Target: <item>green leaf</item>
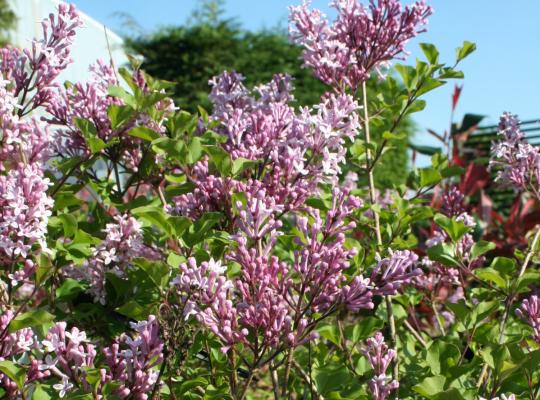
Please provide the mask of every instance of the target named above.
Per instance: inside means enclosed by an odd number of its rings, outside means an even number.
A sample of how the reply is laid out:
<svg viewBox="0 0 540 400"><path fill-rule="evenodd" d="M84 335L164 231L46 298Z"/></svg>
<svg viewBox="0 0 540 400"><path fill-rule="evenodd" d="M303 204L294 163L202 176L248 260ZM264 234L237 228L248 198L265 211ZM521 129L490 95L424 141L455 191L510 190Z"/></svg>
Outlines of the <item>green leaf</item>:
<svg viewBox="0 0 540 400"><path fill-rule="evenodd" d="M167 264L157 261L153 260L149 260L141 258L134 259L134 264L139 268L144 271L155 285L159 288L164 288L167 284L170 270Z"/></svg>
<svg viewBox="0 0 540 400"><path fill-rule="evenodd" d="M384 323L381 319L374 317L369 316L369 317L364 318L351 328L352 330L351 334L347 335L353 342L357 342L370 337L377 331L380 330L384 327Z"/></svg>
<svg viewBox="0 0 540 400"><path fill-rule="evenodd" d="M439 226L444 229L451 239L455 242L459 241L466 233L470 231L470 227L466 226L463 221L459 221L454 218L450 218L442 214L437 214L434 218L435 223Z"/></svg>
<svg viewBox="0 0 540 400"><path fill-rule="evenodd" d="M416 91L416 96L420 96L433 90L445 84L445 82L440 80L428 77L424 79L420 88Z"/></svg>
<svg viewBox="0 0 540 400"><path fill-rule="evenodd" d="M416 385L412 388L414 391L427 398L430 399L434 398L434 396L441 392L443 392L446 379L444 376L433 376L424 379L423 381Z"/></svg>
<svg viewBox="0 0 540 400"><path fill-rule="evenodd" d="M42 309L37 309L19 315L12 320L9 325L8 331L12 333L17 331L21 329L30 327L35 328L43 326L54 322L55 316Z"/></svg>
<svg viewBox="0 0 540 400"><path fill-rule="evenodd" d="M471 253L471 259L473 260L479 257L496 248L496 246L494 243L485 241L484 240L480 240L480 241L476 243L472 246Z"/></svg>
<svg viewBox="0 0 540 400"><path fill-rule="evenodd" d="M420 180L420 185L423 187L428 187L433 185L436 184L442 180L442 176L441 176L440 172L433 168L423 168L419 170Z"/></svg>
<svg viewBox="0 0 540 400"><path fill-rule="evenodd" d="M174 235L178 237L181 237L192 224L191 220L189 218L181 216L173 216L168 218L168 220L174 231Z"/></svg>
<svg viewBox="0 0 540 400"><path fill-rule="evenodd" d="M26 373L24 369L18 366L14 362L7 360L3 360L5 361L0 361L0 372L4 373L7 376L13 381L14 381L19 389L22 389L24 385L26 377Z"/></svg>
<svg viewBox="0 0 540 400"><path fill-rule="evenodd" d="M491 282L497 287L503 289L507 288L507 282L505 278L503 278L499 272L492 268L484 268L480 269L476 269L474 272L475 276L484 281Z"/></svg>
<svg viewBox="0 0 540 400"><path fill-rule="evenodd" d="M490 266L493 269L499 272L503 276L509 277L517 270L517 265L515 259L504 257L495 257L492 262Z"/></svg>
<svg viewBox="0 0 540 400"><path fill-rule="evenodd" d="M456 316L458 321L463 322L467 320L470 315L471 311L469 307L468 307L463 299L462 299L455 303L446 302L445 307L449 308Z"/></svg>
<svg viewBox="0 0 540 400"><path fill-rule="evenodd" d="M426 361L434 375L445 375L449 369L457 364L461 354L459 348L453 344L447 343L441 340L435 340L427 350Z"/></svg>
<svg viewBox="0 0 540 400"><path fill-rule="evenodd" d="M146 308L141 306L139 303L134 300L130 300L130 301L121 306L116 309L117 312L132 319L140 321L146 319L148 316L148 312Z"/></svg>
<svg viewBox="0 0 540 400"><path fill-rule="evenodd" d="M56 297L57 301L63 301L70 300L76 297L81 293L82 293L86 290L87 286L81 282L70 278L67 278L60 287L56 289Z"/></svg>
<svg viewBox="0 0 540 400"><path fill-rule="evenodd" d="M190 165L195 163L201 158L203 151L202 145L200 137L194 137L191 141L188 147L188 157L187 161Z"/></svg>
<svg viewBox="0 0 540 400"><path fill-rule="evenodd" d="M318 368L314 368L313 375L314 375L314 379L318 392L323 395L327 398L327 393L331 392L340 388L347 380L349 376L345 369L338 365L336 366L329 364Z"/></svg>
<svg viewBox="0 0 540 400"><path fill-rule="evenodd" d="M161 207L153 206L143 206L131 210L132 214L136 216L142 220L146 222L151 226L156 226L164 232L169 236L173 234L173 228L168 220L168 216Z"/></svg>
<svg viewBox="0 0 540 400"><path fill-rule="evenodd" d="M409 143L409 147L417 152L421 154L430 156L441 152L441 149L437 147L419 145L415 145L411 143Z"/></svg>
<svg viewBox="0 0 540 400"><path fill-rule="evenodd" d="M119 86L111 86L108 90L108 94L111 96L116 97L122 100L128 105L135 109L137 108L137 103L134 96L129 93L121 87Z"/></svg>
<svg viewBox="0 0 540 400"><path fill-rule="evenodd" d="M407 114L410 114L422 111L424 110L427 104L425 100L419 99L420 100L416 100L408 107L407 112Z"/></svg>
<svg viewBox="0 0 540 400"><path fill-rule="evenodd" d="M465 397L461 394L457 388L451 388L449 389L439 393L432 398L435 400L465 400Z"/></svg>
<svg viewBox="0 0 540 400"><path fill-rule="evenodd" d="M169 159L173 159L184 165L187 152L184 140L173 139L166 137L160 137L152 142L152 148L157 154L161 154L165 155Z"/></svg>
<svg viewBox="0 0 540 400"><path fill-rule="evenodd" d="M49 276L52 273L53 269L52 261L47 254L41 253L39 257L39 260L36 272L36 282L39 284L43 283Z"/></svg>
<svg viewBox="0 0 540 400"><path fill-rule="evenodd" d="M394 133L389 131L385 131L382 135L383 139L392 140L402 140L407 138L407 135L403 133Z"/></svg>
<svg viewBox="0 0 540 400"><path fill-rule="evenodd" d="M115 143L113 141L109 144L106 143L101 139L97 136L97 131L93 123L87 120L79 118L74 119L75 124L80 131L86 143L92 154L97 153Z"/></svg>
<svg viewBox="0 0 540 400"><path fill-rule="evenodd" d="M463 174L464 170L463 168L456 165L452 165L443 169L441 172L441 174L443 178L447 178L455 176L459 176Z"/></svg>
<svg viewBox="0 0 540 400"><path fill-rule="evenodd" d="M428 43L420 43L420 46L423 52L430 64L437 64L439 59L439 52L436 47L435 45Z"/></svg>
<svg viewBox="0 0 540 400"><path fill-rule="evenodd" d="M460 265L458 261L455 258L455 249L452 245L444 243L444 244L435 245L427 249L427 253L430 259L438 262L446 266L451 266L455 267Z"/></svg>
<svg viewBox="0 0 540 400"><path fill-rule="evenodd" d="M258 163L257 161L249 160L241 157L234 160L232 166L232 172L233 176L237 176L241 174L245 171L249 169L254 168Z"/></svg>
<svg viewBox="0 0 540 400"><path fill-rule="evenodd" d="M184 240L188 246L192 247L196 244L202 241L206 238L209 231L217 224L221 221L222 214L218 212L208 212L210 213L205 213L202 217L198 219L183 236Z"/></svg>
<svg viewBox="0 0 540 400"><path fill-rule="evenodd" d="M223 176L228 176L231 174L232 166L232 162L229 153L222 148L218 146L205 146L204 151L209 155L210 159L222 177Z"/></svg>
<svg viewBox="0 0 540 400"><path fill-rule="evenodd" d="M476 44L468 41L464 41L462 47L456 49L456 61L459 62L461 61L472 53L476 50Z"/></svg>
<svg viewBox="0 0 540 400"><path fill-rule="evenodd" d="M411 66L399 64L395 64L395 69L397 70L401 77L406 88L410 91L414 89L415 83L415 79L417 75L416 69Z"/></svg>
<svg viewBox="0 0 540 400"><path fill-rule="evenodd" d="M527 287L531 285L536 283L540 281L540 271L528 271L523 274L523 276L517 281L516 285L518 293L519 292L526 291Z"/></svg>
<svg viewBox="0 0 540 400"><path fill-rule="evenodd" d="M109 106L108 111L108 116L110 120L112 129L114 130L121 126L132 118L134 114L134 110L129 106L112 104L114 105Z"/></svg>
<svg viewBox="0 0 540 400"><path fill-rule="evenodd" d="M317 330L322 337L339 346L341 345L340 340L340 336L339 331L337 325L333 324L327 324L322 326Z"/></svg>
<svg viewBox="0 0 540 400"><path fill-rule="evenodd" d="M58 217L62 223L64 232L64 236L69 237L73 237L76 233L78 228L78 224L76 218L71 214L59 214Z"/></svg>
<svg viewBox="0 0 540 400"><path fill-rule="evenodd" d="M35 388L32 396L32 400L49 400L53 398L47 393L43 387L45 387L41 384L37 384Z"/></svg>
<svg viewBox="0 0 540 400"><path fill-rule="evenodd" d="M151 142L161 137L161 135L157 132L147 127L141 126L134 128L129 131L129 135L135 137Z"/></svg>
<svg viewBox="0 0 540 400"><path fill-rule="evenodd" d="M186 258L175 253L172 252L168 254L167 260L167 264L172 267L177 269L180 265L186 261Z"/></svg>
<svg viewBox="0 0 540 400"><path fill-rule="evenodd" d="M204 388L208 385L207 379L202 377L197 378L185 381L180 385L175 385L174 392L176 396L181 397L199 387Z"/></svg>

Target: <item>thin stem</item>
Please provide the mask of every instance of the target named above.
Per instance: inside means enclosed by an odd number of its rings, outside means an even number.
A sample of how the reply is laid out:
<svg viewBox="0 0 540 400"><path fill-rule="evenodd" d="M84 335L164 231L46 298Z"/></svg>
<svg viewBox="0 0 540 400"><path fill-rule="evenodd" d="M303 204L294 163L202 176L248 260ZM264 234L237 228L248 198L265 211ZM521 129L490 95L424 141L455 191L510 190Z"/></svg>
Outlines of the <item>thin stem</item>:
<svg viewBox="0 0 540 400"><path fill-rule="evenodd" d="M366 148L366 159L368 179L370 203L373 207L375 203L375 187L373 170L374 172L374 163L372 163L370 128L370 122L369 118L366 81L362 83L364 118L364 128ZM391 344L397 355L397 336L395 322L392 307L392 301L390 296L385 296L385 300L387 312L387 318L390 329L391 339L392 343ZM373 211L378 251L382 250L383 246L380 224L379 215L374 209ZM394 380L399 381L399 367L398 356L394 358L393 378Z"/></svg>
<svg viewBox="0 0 540 400"><path fill-rule="evenodd" d="M168 356L168 350L164 348L163 354L163 358L162 362L157 379L153 387L152 392L150 398L152 400L156 399L159 394L158 389L160 385L163 374L164 374Z"/></svg>
<svg viewBox="0 0 540 400"><path fill-rule="evenodd" d="M431 306L434 313L435 318L440 331L443 336L446 336L446 332L442 323L441 318L437 309L436 306L435 302L431 301Z"/></svg>
<svg viewBox="0 0 540 400"><path fill-rule="evenodd" d="M271 362L269 366L272 383L274 398L274 400L279 400L279 380L276 368L274 362Z"/></svg>
<svg viewBox="0 0 540 400"><path fill-rule="evenodd" d="M116 162L113 162L113 168L114 170L117 187L118 193L120 196L122 193L122 188L120 179L120 175L118 170L118 166Z"/></svg>
<svg viewBox="0 0 540 400"><path fill-rule="evenodd" d="M406 320L404 320L404 324L405 326L411 333L426 349L428 346L424 339L421 337L420 333L416 331L414 327Z"/></svg>
<svg viewBox="0 0 540 400"><path fill-rule="evenodd" d="M314 399L317 399L324 400L323 396L318 393L317 389L315 384L311 378L296 361L293 361L293 365L299 374L306 383L310 386L313 391L315 396Z"/></svg>
<svg viewBox="0 0 540 400"><path fill-rule="evenodd" d="M289 377L293 360L294 349L291 347L288 352L285 370L283 385L282 392L282 396L285 397L287 393Z"/></svg>
<svg viewBox="0 0 540 400"><path fill-rule="evenodd" d="M244 400L246 396L247 392L253 378L253 369L250 369L249 374L247 378L246 382L239 396L238 397L239 400Z"/></svg>
<svg viewBox="0 0 540 400"><path fill-rule="evenodd" d="M231 393L235 393L236 392L237 382L237 377L236 360L235 353L234 349L231 349L229 359L231 366L231 370L229 378L230 382L231 389Z"/></svg>
<svg viewBox="0 0 540 400"><path fill-rule="evenodd" d="M54 197L68 180L70 176L72 176L75 171L79 169L82 164L87 160L83 158L75 165L69 170L67 174L63 176L51 193L51 197Z"/></svg>
<svg viewBox="0 0 540 400"><path fill-rule="evenodd" d="M375 204L375 187L373 169L371 160L372 156L370 147L371 143L369 117L367 95L367 89L365 81L362 83L363 93L364 125L364 129L366 148L366 161L368 172L368 181L370 202L372 206ZM373 213L374 217L377 242L378 249L382 248L382 240L379 216L375 211Z"/></svg>
<svg viewBox="0 0 540 400"><path fill-rule="evenodd" d="M507 298L505 309L501 323L500 328L499 339L499 343L501 343L504 336L504 332L509 315L510 310L514 300L516 296L516 288L515 286L520 279L524 274L532 258L536 251L537 246L540 239L540 229L537 229L530 247L525 259L522 265L516 280L514 283L514 287L512 291Z"/></svg>
<svg viewBox="0 0 540 400"><path fill-rule="evenodd" d="M536 232L528 252L524 261L520 269L519 273L515 282L514 283L514 287L507 297L505 304L505 310L504 310L501 322L500 327L498 342L502 343L504 337L504 333L509 316L512 305L515 299L515 285L524 274L532 258L536 251L536 248L540 239L540 228ZM486 364L484 364L480 377L477 383L477 388L480 388L485 380L489 370L489 366Z"/></svg>

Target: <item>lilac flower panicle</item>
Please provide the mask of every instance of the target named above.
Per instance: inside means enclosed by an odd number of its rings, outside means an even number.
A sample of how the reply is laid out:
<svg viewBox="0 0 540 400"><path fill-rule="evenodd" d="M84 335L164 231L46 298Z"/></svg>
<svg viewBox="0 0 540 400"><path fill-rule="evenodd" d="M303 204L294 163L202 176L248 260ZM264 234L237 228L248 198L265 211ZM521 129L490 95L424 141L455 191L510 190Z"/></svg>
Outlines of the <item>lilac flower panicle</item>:
<svg viewBox="0 0 540 400"><path fill-rule="evenodd" d="M373 400L384 400L388 398L392 392L396 390L399 386L399 382L395 380L392 380L390 376L386 375L386 372L392 362L397 357L396 353L393 349L389 349L384 340L384 336L379 332L377 332L374 337L367 339L365 347L361 351L367 359L374 371L374 377L370 379L368 384L371 396Z"/></svg>
<svg viewBox="0 0 540 400"><path fill-rule="evenodd" d="M522 319L530 325L533 330L533 334L532 337L534 341L540 345L540 300L537 295L533 295L528 298L523 300L521 306L516 309L516 314Z"/></svg>
<svg viewBox="0 0 540 400"><path fill-rule="evenodd" d="M339 12L336 19L331 25L320 10L309 10L310 1L304 1L301 6L290 7L290 36L293 41L304 47L303 55L304 65L312 69L316 77L327 84L342 90L347 86L355 90L375 72L381 74L381 69L394 59L403 57L405 53L405 45L409 40L425 30L427 19L432 13L432 9L423 1L417 1L413 5L403 8L398 0L371 0L367 8L357 0L337 0L329 4Z"/></svg>
<svg viewBox="0 0 540 400"><path fill-rule="evenodd" d="M81 279L89 283L89 292L93 295L95 300L104 304L106 300L105 295L105 280L107 272L111 272L120 277L124 277L134 258L140 257L155 260L161 257L160 253L152 247L145 244L143 240L141 224L134 218L126 214L115 217L115 222L107 224L105 229L106 237L98 246L94 248L92 256L80 266L72 265L64 271L66 275L76 279Z"/></svg>
<svg viewBox="0 0 540 400"><path fill-rule="evenodd" d="M148 320L130 324L135 333L133 337L125 334L120 338L120 342L104 349L106 360L109 370L103 370L102 374L104 382L113 382L119 385L114 394L123 399L128 397L143 400L147 400L158 378L159 373L156 368L163 362L163 343L160 337L160 330L158 322L155 316L149 315Z"/></svg>
<svg viewBox="0 0 540 400"><path fill-rule="evenodd" d="M371 275L371 280L375 286L373 293L379 295L395 295L404 285L408 284L415 278L423 274L421 269L417 267L418 257L416 254L408 250L391 252L390 256L379 261Z"/></svg>
<svg viewBox="0 0 540 400"><path fill-rule="evenodd" d="M506 113L501 116L499 126L499 135L502 139L492 146L491 153L490 168L497 171L496 180L505 186L511 187L519 191L529 191L537 197L539 196L540 154L538 148L528 143L520 127L520 122L516 115Z"/></svg>
<svg viewBox="0 0 540 400"><path fill-rule="evenodd" d="M42 21L43 34L41 39L34 39L31 48L21 50L9 47L0 50L0 72L5 78L14 81L13 93L17 97L26 97L30 102L24 105L24 111L29 111L47 103L52 98L52 91L55 85L55 80L64 69L71 63L70 48L73 43L77 28L82 27L82 22L74 6L61 3L58 7L57 15L51 13L48 18ZM33 96L22 96L30 87L33 91Z"/></svg>

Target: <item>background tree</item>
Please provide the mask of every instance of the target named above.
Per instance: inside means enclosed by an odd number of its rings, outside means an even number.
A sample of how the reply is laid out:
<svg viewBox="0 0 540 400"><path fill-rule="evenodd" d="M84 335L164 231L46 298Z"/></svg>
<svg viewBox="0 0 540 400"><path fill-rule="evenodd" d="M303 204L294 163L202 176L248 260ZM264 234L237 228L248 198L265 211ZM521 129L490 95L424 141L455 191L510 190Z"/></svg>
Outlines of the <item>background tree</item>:
<svg viewBox="0 0 540 400"><path fill-rule="evenodd" d="M9 32L15 27L17 18L16 16L9 6L8 0L0 0L0 48L6 45L8 41L9 37Z"/></svg>
<svg viewBox="0 0 540 400"><path fill-rule="evenodd" d="M166 27L146 35L138 34L126 39L128 51L143 57L143 68L154 77L176 83L173 96L178 106L190 112L196 111L199 105L207 109L211 107L208 99L209 87L208 81L214 76L226 70L234 70L243 74L246 78L245 84L249 87L269 81L275 73L284 72L294 77L295 93L298 106L304 106L318 103L321 95L325 90L325 85L313 77L311 70L302 68L301 55L301 48L289 42L287 32L281 28L265 29L253 32L244 29L234 20L223 18L223 1L208 0L203 2L183 26ZM403 183L407 176L409 159L407 144L414 131L414 125L409 118L403 124L398 133L403 135L403 139L383 155L381 164L376 173L376 182L380 188L390 187L394 184ZM393 122L381 119L375 128L374 137L378 139ZM383 92L391 91L386 84L374 80L369 86Z"/></svg>

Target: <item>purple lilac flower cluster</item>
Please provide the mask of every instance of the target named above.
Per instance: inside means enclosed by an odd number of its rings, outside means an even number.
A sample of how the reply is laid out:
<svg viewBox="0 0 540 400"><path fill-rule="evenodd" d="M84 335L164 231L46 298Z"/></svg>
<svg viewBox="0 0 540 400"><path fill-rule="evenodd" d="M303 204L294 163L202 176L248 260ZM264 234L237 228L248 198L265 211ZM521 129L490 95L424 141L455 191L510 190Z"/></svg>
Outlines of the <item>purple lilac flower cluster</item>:
<svg viewBox="0 0 540 400"><path fill-rule="evenodd" d="M240 277L233 279L226 278L226 267L212 260L198 265L193 258L180 267L180 275L171 283L188 304L183 310L186 318L193 314L210 330L220 338L225 352L239 342L248 347L254 346L253 340L246 340L253 335L261 337L253 351L263 353L289 346L295 347L318 336L313 330L318 320L314 315L329 315L341 307L354 311L373 308L373 296L395 294L422 272L416 266L418 258L414 253L407 251L396 251L378 262L369 279L359 275L349 281L344 273L356 251L345 247L345 234L355 227L356 223L346 221L348 215L361 204L358 198L336 189L332 206L324 220L318 210L308 208L304 214L297 215L298 247L291 262L283 261L273 254L281 223L274 218L275 205L262 191L255 197L248 197L246 206L241 209L236 238L237 247L225 257L241 266Z"/></svg>
<svg viewBox="0 0 540 400"><path fill-rule="evenodd" d="M107 224L105 230L106 237L98 246L94 248L92 256L80 266L73 265L65 269L65 275L89 283L88 290L95 300L105 305L106 301L105 284L106 273L113 273L120 277L124 277L134 258L140 257L155 260L160 259L161 255L157 250L145 244L143 240L142 229L140 223L133 217L126 215L119 215L114 218L114 223Z"/></svg>
<svg viewBox="0 0 540 400"><path fill-rule="evenodd" d="M388 398L392 392L396 390L399 386L399 382L391 379L391 377L385 374L388 368L397 355L394 349L389 349L385 342L384 337L381 332L377 332L374 337L367 339L365 347L362 351L374 371L374 377L370 379L369 384L371 395L374 400L384 400Z"/></svg>
<svg viewBox="0 0 540 400"><path fill-rule="evenodd" d="M528 143L520 127L520 122L517 116L509 113L505 113L500 117L499 128L499 134L502 140L492 146L492 157L489 164L491 168L497 170L497 175L496 179L506 186L511 187L519 191L529 191L540 199L538 184L539 186L540 166L540 153L538 148Z"/></svg>
<svg viewBox="0 0 540 400"><path fill-rule="evenodd" d="M355 90L370 77L374 70L378 72L392 60L405 53L405 46L408 41L422 31L433 10L423 1L418 1L411 6L403 8L398 0L371 0L367 8L357 0L335 0L330 5L338 11L338 17L331 25L320 10L310 10L308 0L300 6L290 8L290 35L292 40L304 47L303 57L305 66L313 69L316 77L325 83L341 90L349 87Z"/></svg>
<svg viewBox="0 0 540 400"><path fill-rule="evenodd" d="M253 94L242 83L243 77L236 73L225 73L211 80L212 87L211 98L214 108L213 119L221 123L217 130L228 139L225 148L234 160L241 158L258 162L259 176L246 182L214 175L209 172L207 159L200 161L192 170L190 174L196 186L194 192L175 198L174 212L194 218L206 211L219 211L231 202L230 197L233 192L250 192L254 197L261 189L286 211L299 207L310 196L316 193L319 184L323 182L336 182L345 158L345 140L353 140L359 128L358 105L351 96L328 94L314 109L302 108L298 113L290 103L292 99L292 86L290 77L277 74L269 84L257 87Z"/></svg>
<svg viewBox="0 0 540 400"><path fill-rule="evenodd" d="M29 328L23 328L10 334L7 328L15 315L9 310L0 316L0 361L7 361L19 360L17 364L25 369L24 387L39 381L53 382L52 386L62 398L79 387L89 393L95 393L98 399L102 398L102 392L107 384L114 383L114 395L121 399L128 398L146 400L157 381L158 369L163 360L163 349L158 322L154 316L149 316L148 320L130 324L135 334L124 334L113 344L101 350L89 340L85 332L75 327L68 329L65 322L56 323L42 340ZM9 398L19 398L20 388L6 375L0 372L0 386L5 389ZM93 385L93 379L87 373L93 368L99 368L99 380L97 388ZM101 351L106 362L103 367L95 364L97 355Z"/></svg>
<svg viewBox="0 0 540 400"><path fill-rule="evenodd" d="M532 338L536 343L540 345L540 300L537 295L533 295L528 298L524 299L520 307L516 310L516 314L526 322L530 325L533 330Z"/></svg>
<svg viewBox="0 0 540 400"><path fill-rule="evenodd" d="M5 265L15 265L21 262L25 268L11 272L10 278L14 285L25 282L35 269L34 262L30 256L30 250L36 246L42 250L46 250L45 236L48 218L53 203L46 192L51 182L44 176L45 163L51 154L49 149L51 141L50 131L35 118L24 118L28 113L47 102L51 99L56 77L69 65L69 47L73 41L76 28L82 25L74 7L61 4L58 10L58 16L52 15L42 23L43 29L43 39L32 41L32 48L23 50L10 47L0 50L0 130L2 134L0 141L0 229L0 264Z"/></svg>

